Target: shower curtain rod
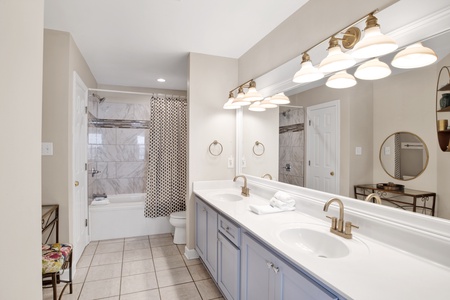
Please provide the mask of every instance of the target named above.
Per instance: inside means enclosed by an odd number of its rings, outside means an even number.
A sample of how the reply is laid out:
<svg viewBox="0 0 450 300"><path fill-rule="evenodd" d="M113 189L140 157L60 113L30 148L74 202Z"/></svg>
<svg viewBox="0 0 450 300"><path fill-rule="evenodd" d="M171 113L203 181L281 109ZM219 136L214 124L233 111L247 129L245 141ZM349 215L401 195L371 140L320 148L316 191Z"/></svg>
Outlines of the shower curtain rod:
<svg viewBox="0 0 450 300"><path fill-rule="evenodd" d="M169 94L159 93L150 93L140 92L126 91L114 90L102 89L90 88L88 89L89 91L104 92L118 93L129 94L139 95L150 96L156 96L160 95L171 96L175 96L187 98L185 97L187 96Z"/></svg>

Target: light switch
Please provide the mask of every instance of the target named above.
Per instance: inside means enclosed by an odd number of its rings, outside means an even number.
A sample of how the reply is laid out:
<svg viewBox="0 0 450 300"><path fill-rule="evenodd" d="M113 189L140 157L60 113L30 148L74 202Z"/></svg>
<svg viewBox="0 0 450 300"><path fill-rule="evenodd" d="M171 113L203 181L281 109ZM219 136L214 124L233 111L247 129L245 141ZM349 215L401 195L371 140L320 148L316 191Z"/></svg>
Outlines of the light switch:
<svg viewBox="0 0 450 300"><path fill-rule="evenodd" d="M246 167L246 160L244 156L242 159L241 167L244 168Z"/></svg>
<svg viewBox="0 0 450 300"><path fill-rule="evenodd" d="M53 155L53 143L49 142L42 142L41 145L41 155L44 156L49 156Z"/></svg>
<svg viewBox="0 0 450 300"><path fill-rule="evenodd" d="M355 150L355 154L358 155L362 155L362 147L356 147Z"/></svg>
<svg viewBox="0 0 450 300"><path fill-rule="evenodd" d="M234 161L232 156L229 156L228 159L227 164L228 168L233 168L234 166Z"/></svg>

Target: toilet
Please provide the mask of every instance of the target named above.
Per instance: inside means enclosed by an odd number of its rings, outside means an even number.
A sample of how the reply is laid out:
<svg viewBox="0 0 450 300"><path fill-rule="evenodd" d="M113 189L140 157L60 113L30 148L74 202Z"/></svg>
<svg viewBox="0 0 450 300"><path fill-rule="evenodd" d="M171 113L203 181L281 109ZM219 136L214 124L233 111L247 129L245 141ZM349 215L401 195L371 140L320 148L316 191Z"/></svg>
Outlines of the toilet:
<svg viewBox="0 0 450 300"><path fill-rule="evenodd" d="M169 221L171 225L175 227L175 229L173 237L173 243L176 244L186 244L186 211L180 211L178 212L174 212L170 214L170 218Z"/></svg>

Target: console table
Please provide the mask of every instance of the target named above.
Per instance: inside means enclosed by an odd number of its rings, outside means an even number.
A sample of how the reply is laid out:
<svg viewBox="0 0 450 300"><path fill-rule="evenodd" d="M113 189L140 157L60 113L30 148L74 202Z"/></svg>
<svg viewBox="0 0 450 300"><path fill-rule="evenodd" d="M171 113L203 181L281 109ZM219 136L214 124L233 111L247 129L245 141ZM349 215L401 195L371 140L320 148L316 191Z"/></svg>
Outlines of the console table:
<svg viewBox="0 0 450 300"><path fill-rule="evenodd" d="M378 194L382 200L386 201L392 204L396 207L403 209L412 208L412 212L420 212L424 214L435 215L435 211L436 193L429 192L409 189L406 188L401 190L387 190L382 188L378 188L376 184L364 184L360 185L355 185L354 190L355 198L364 200L366 196L372 193ZM431 200L431 207L426 205Z"/></svg>

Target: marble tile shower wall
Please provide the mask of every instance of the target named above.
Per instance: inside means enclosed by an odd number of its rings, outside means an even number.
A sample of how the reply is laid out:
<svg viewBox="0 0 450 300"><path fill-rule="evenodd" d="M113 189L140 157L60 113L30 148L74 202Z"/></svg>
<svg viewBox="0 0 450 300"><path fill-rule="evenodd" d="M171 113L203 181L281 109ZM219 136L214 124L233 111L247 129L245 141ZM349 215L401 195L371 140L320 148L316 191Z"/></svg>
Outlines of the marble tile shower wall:
<svg viewBox="0 0 450 300"><path fill-rule="evenodd" d="M279 181L299 186L304 186L304 174L303 170L304 166L304 153L305 143L304 130L294 132L290 131L279 134ZM279 126L284 126L304 123L304 109L302 108L297 109L289 108L284 115L280 112ZM288 163L292 169L289 170L285 168Z"/></svg>
<svg viewBox="0 0 450 300"><path fill-rule="evenodd" d="M106 193L107 195L118 194L141 193L145 193L145 187L148 155L147 153L149 129L121 128L111 128L89 127L88 136L88 184L90 198L95 193ZM112 103L105 102L100 104L96 103L88 106L90 111L96 118L103 119L142 120L149 120L150 116L150 105L136 104ZM92 168L101 172L92 176Z"/></svg>

